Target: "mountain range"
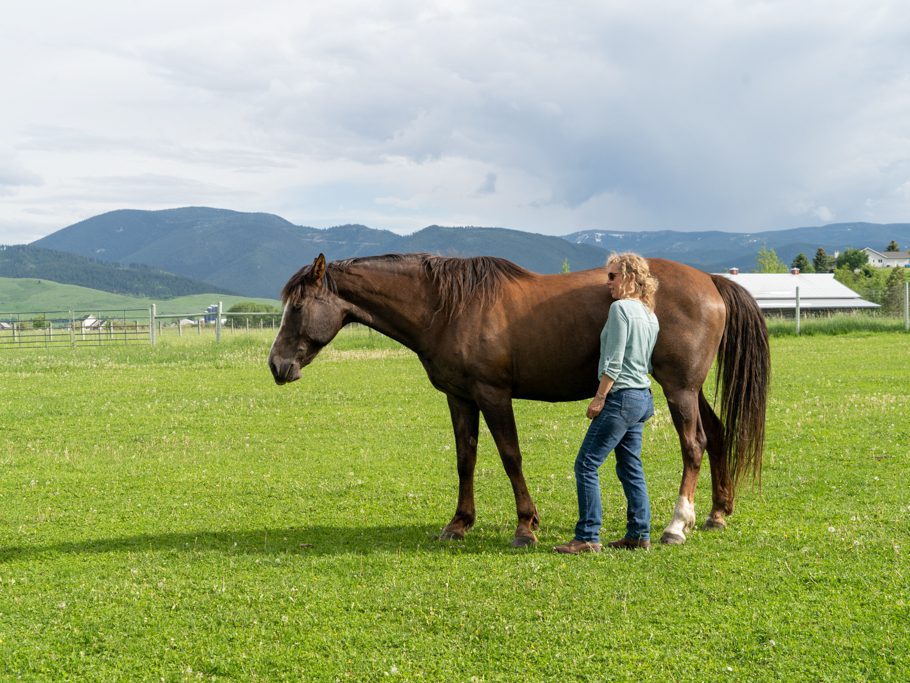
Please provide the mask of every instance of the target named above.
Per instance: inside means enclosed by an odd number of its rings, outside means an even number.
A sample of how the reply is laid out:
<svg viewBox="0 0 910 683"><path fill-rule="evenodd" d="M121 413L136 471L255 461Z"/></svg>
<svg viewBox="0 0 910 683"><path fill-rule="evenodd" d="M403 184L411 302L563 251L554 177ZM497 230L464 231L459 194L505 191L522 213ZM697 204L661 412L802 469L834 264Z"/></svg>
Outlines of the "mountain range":
<svg viewBox="0 0 910 683"><path fill-rule="evenodd" d="M197 207L155 211L119 210L89 218L34 242L33 246L116 264L142 264L211 285L220 290L260 297L276 297L287 278L321 252L330 260L394 252L425 252L456 256L489 255L505 257L531 270L544 273L560 272L566 262L572 271L603 265L608 251L633 250L647 256L670 258L714 273L735 265L745 271L754 269L755 257L761 247L774 249L782 260L790 262L800 251L811 259L819 246L828 252L868 246L882 250L893 239L904 249L910 241L910 224L849 223L751 233L714 231L690 232L667 230L647 232L590 230L557 237L501 228L431 226L406 236L357 224L324 229L296 225L276 215Z"/></svg>
<svg viewBox="0 0 910 683"><path fill-rule="evenodd" d="M321 252L330 260L395 252L430 252L444 255L461 256L485 254L507 258L537 272L558 272L566 259L574 269L596 267L604 262L604 253L596 247L572 242L561 238L498 228L445 228L433 225L406 237L356 224L323 229L295 225L275 215L193 207L158 211L120 210L87 219L31 243L36 246L115 263L141 263L246 295L275 298L289 277Z"/></svg>

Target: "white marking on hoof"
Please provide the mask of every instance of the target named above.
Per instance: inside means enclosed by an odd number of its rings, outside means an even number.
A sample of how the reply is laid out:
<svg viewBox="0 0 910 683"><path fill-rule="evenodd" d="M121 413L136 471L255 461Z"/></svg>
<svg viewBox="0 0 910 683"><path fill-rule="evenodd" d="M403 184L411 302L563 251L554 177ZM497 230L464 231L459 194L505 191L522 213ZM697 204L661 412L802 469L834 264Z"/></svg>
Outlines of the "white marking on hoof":
<svg viewBox="0 0 910 683"><path fill-rule="evenodd" d="M680 496L675 506L672 520L665 529L662 538L662 542L667 543L685 543L686 533L694 527L696 521L694 504L690 502L685 496ZM664 540L671 538L675 540Z"/></svg>

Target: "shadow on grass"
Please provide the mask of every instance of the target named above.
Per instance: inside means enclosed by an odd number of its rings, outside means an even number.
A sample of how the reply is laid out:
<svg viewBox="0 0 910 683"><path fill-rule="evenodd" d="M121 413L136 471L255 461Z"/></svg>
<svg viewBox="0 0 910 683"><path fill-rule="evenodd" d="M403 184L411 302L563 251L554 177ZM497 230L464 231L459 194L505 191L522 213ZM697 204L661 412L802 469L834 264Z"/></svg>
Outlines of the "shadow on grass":
<svg viewBox="0 0 910 683"><path fill-rule="evenodd" d="M425 551L443 551L451 549L470 553L495 551L508 545L509 536L489 540L481 534L464 542L447 542L436 540L441 527L426 525L402 525L353 528L324 526L212 531L191 531L167 533L154 533L53 543L41 545L0 546L0 564L9 562L59 554L94 554L140 552L172 552L177 553L220 552L231 554L272 556L285 554L327 556L350 554L357 555Z"/></svg>

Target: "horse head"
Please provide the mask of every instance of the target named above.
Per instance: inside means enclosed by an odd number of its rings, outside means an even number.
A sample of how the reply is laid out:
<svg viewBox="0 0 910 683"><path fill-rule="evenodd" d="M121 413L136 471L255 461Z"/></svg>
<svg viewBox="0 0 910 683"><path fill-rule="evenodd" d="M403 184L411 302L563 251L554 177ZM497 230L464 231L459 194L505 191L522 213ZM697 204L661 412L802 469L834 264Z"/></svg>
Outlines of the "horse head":
<svg viewBox="0 0 910 683"><path fill-rule="evenodd" d="M280 327L269 354L269 366L276 383L280 385L298 380L301 368L309 364L323 348L333 339L344 324L346 311L344 303L338 296L330 278L326 276L326 264L324 254L319 254L312 264L304 267L290 279L283 289L284 310Z"/></svg>

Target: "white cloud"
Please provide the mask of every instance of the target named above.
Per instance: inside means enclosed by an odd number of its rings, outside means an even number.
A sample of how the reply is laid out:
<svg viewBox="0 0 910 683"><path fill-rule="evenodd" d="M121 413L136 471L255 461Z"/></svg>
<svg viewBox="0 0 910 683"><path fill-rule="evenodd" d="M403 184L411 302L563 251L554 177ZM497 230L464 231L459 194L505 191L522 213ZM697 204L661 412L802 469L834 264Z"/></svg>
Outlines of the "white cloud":
<svg viewBox="0 0 910 683"><path fill-rule="evenodd" d="M319 226L355 222L407 232L431 223L501 225L557 234L583 228L769 229L829 220L906 221L910 215L910 138L910 7L898 2L706 2L697 4L580 2L571 4L392 0L382 3L215 2L89 3L37 0L8 7L0 28L0 133L11 153L0 157L0 182L6 220L44 215L46 233L101 211L127 207L160 208L192 203L279 213L296 222Z"/></svg>

